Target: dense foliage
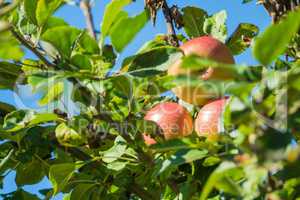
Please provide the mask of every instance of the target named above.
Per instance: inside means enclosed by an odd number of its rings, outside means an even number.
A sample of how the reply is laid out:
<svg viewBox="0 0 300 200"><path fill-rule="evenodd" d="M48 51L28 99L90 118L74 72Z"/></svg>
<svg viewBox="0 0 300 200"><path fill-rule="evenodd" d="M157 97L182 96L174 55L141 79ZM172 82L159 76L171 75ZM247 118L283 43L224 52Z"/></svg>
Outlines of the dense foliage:
<svg viewBox="0 0 300 200"><path fill-rule="evenodd" d="M288 11L276 22L260 33L255 25L242 22L231 36L227 35L226 21L227 15L226 11L210 14L200 8L189 6L183 8L169 7L164 0L145 1L146 7L135 16L129 16L124 7L134 3L130 0L114 0L106 5L100 33L95 33L91 21L89 1L37 0L0 0L0 89L16 90L21 85L30 85L33 93L40 93L39 105L44 109L34 110L25 110L0 102L0 196L5 200L14 199L35 200L40 198L22 189L23 186L39 183L46 176L52 184L52 188L41 188L42 199L48 199L60 193L64 193L64 199L187 199L215 200L228 199L255 199L290 200L300 198L300 148L297 141L300 136L300 37L298 33L300 28L300 10ZM179 139L165 140L156 124L143 120L147 111L161 102L178 102L187 108L194 119L201 107L185 103L167 91L179 85L199 85L219 97L229 96L228 102L222 116L223 130L216 139L199 136L195 133ZM193 55L185 56L177 45L203 35L210 35L225 43L234 56L240 54L250 47L260 66L250 66L235 64L222 64ZM137 52L123 60L121 68L116 71L115 63L118 56L150 19L155 23L157 13L163 11L169 30L168 34L155 36ZM181 58L183 67L196 72L209 66L217 70L230 71L234 78L229 80L201 80L195 76L168 76L166 72L171 64ZM66 3L79 5L87 16L88 31L69 26L63 19L53 16L54 12ZM2 194L3 180L11 171L16 171L17 191L7 194ZM143 140L143 132L148 134L158 142L148 147ZM31 59L24 59L25 50L30 51L36 56ZM75 108L76 112L69 112L69 107Z"/></svg>

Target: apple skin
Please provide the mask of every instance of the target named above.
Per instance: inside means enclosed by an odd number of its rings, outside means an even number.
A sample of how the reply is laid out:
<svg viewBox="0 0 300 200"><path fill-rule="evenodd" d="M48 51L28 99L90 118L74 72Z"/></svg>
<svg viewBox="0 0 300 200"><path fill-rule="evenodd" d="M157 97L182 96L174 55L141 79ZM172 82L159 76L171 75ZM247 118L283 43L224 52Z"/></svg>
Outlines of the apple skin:
<svg viewBox="0 0 300 200"><path fill-rule="evenodd" d="M170 102L164 102L166 103L161 103L155 106L147 112L144 118L146 120L154 122L160 127L163 133L165 139L168 140L172 139L179 138L190 135L193 130L193 120L188 111L182 106L176 103ZM147 134L143 134L144 141L147 145L151 145L157 142Z"/></svg>
<svg viewBox="0 0 300 200"><path fill-rule="evenodd" d="M201 108L195 120L194 126L195 128L196 133L200 136L208 137L212 139L217 139L218 135L222 130L223 123L222 122L222 115L224 111L226 105L227 99L226 98L213 101L207 104Z"/></svg>
<svg viewBox="0 0 300 200"><path fill-rule="evenodd" d="M195 38L183 44L180 48L183 52L185 56L190 55L197 55L209 59L222 63L229 64L234 64L235 62L233 57L229 49L220 41L210 36L203 36L201 37ZM209 101L218 98L218 92L216 88L212 85L204 85L210 89L210 92L201 85L200 85L196 87L186 86L178 86L172 90L179 98L191 104L198 105L204 105ZM193 75L199 76L199 79L204 80L229 80L234 78L232 72L221 70L214 69L208 66L206 70L197 72L182 68L181 65L181 60L177 60L173 65L169 67L168 71L168 75L176 76L179 75Z"/></svg>

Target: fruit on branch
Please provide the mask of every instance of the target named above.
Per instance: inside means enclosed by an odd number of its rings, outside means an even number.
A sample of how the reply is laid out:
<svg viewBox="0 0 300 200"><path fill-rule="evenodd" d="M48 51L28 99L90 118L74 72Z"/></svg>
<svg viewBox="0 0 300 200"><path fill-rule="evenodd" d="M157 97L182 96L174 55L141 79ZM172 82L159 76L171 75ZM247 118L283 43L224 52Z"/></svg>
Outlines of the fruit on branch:
<svg viewBox="0 0 300 200"><path fill-rule="evenodd" d="M225 98L213 101L207 104L201 108L195 120L195 125L194 123L196 133L200 136L203 136L211 138L217 138L218 134L223 130L223 113L226 105L227 99Z"/></svg>
<svg viewBox="0 0 300 200"><path fill-rule="evenodd" d="M188 111L182 106L176 103L171 102L167 102L165 103L161 103L155 106L147 112L144 118L146 120L154 122L158 125L162 132L165 139L167 140L176 138L180 138L191 134L193 130L193 120ZM143 136L146 144L149 145L156 143L156 141L148 135L144 134Z"/></svg>
<svg viewBox="0 0 300 200"><path fill-rule="evenodd" d="M190 55L196 55L208 59L221 63L230 64L234 64L235 62L233 57L230 51L225 44L214 38L210 36L204 36L195 38L183 44L180 48L184 52L185 56ZM209 101L213 99L219 98L218 93L218 89L212 85L206 84L200 84L197 86L179 86L173 89L173 92L181 99L189 103L197 105L203 105ZM208 66L205 70L197 71L191 71L190 69L186 69L182 68L181 60L179 60L169 67L168 72L169 75L177 76L178 75L191 75L199 77L199 79L204 80L229 80L233 78L233 74L224 70L216 68L212 68Z"/></svg>

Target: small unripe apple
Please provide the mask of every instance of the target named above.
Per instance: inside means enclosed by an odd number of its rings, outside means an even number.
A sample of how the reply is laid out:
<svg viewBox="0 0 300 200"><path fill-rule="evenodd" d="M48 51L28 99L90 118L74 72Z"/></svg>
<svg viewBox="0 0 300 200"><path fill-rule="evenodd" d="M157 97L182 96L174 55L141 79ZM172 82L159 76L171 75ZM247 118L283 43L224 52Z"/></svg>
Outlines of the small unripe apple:
<svg viewBox="0 0 300 200"><path fill-rule="evenodd" d="M183 44L180 48L184 53L185 56L190 55L197 55L220 63L229 64L234 64L235 62L233 57L229 49L220 41L210 36L204 36L195 38ZM192 87L187 85L188 86L179 86L173 89L173 92L181 99L189 103L196 105L203 105L209 101L213 99L219 98L217 89L212 85L206 85L206 90L203 85L195 86ZM179 60L169 67L168 72L169 75L177 76L178 75L189 75L198 76L202 80L227 80L233 78L232 72L214 68L207 66L206 70L197 72L182 68L181 64L181 60ZM207 86L211 90L207 92Z"/></svg>
<svg viewBox="0 0 300 200"><path fill-rule="evenodd" d="M223 129L223 118L222 118L224 110L226 105L227 99L223 98L225 99L221 99L213 101L207 104L201 108L195 120L195 125L194 123L196 133L200 136L206 136L204 137L214 138L218 137L218 135Z"/></svg>
<svg viewBox="0 0 300 200"><path fill-rule="evenodd" d="M147 112L144 118L146 120L154 122L161 128L163 134L165 139L167 140L176 138L180 138L191 134L193 130L193 120L189 113L187 109L180 105L176 103L171 102L167 102L165 103L161 103L155 106ZM144 134L143 136L146 144L151 145L156 143L156 141L148 135Z"/></svg>

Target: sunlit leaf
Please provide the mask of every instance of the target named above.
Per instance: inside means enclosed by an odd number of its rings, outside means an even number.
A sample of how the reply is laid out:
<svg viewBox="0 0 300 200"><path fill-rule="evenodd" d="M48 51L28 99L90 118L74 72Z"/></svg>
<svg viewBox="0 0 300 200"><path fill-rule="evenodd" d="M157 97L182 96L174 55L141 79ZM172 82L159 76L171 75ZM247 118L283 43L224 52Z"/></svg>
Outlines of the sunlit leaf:
<svg viewBox="0 0 300 200"><path fill-rule="evenodd" d="M189 37L193 38L194 37L198 37L204 35L205 35L204 28L204 24L205 20L208 16L206 11L196 7L187 6L182 9L183 11L183 15L184 27L185 31Z"/></svg>
<svg viewBox="0 0 300 200"><path fill-rule="evenodd" d="M102 160L107 163L110 163L117 160L119 158L124 154L127 147L125 140L122 137L118 136L115 140L114 146L107 150L108 151L100 152L104 155L103 156Z"/></svg>
<svg viewBox="0 0 300 200"><path fill-rule="evenodd" d="M58 141L61 145L72 147L75 146L79 146L85 143L86 141L86 137L84 133L85 132L78 132L71 127L68 126L64 123L62 123L56 127L55 134Z"/></svg>
<svg viewBox="0 0 300 200"><path fill-rule="evenodd" d="M255 42L253 49L253 53L256 59L261 63L265 65L268 65L284 52L286 49L288 44L298 31L300 26L300 10L290 13L277 24L274 24L269 27L260 35L258 37Z"/></svg>
<svg viewBox="0 0 300 200"><path fill-rule="evenodd" d="M118 23L114 25L110 31L110 34L113 46L115 47L118 52L121 52L136 35L145 25L147 22L149 18L148 13L145 11L140 14L133 17L124 18L118 21Z"/></svg>
<svg viewBox="0 0 300 200"><path fill-rule="evenodd" d="M79 35L81 31L75 28L67 26L60 26L50 29L49 29L42 35L42 39L47 42L51 43L59 52L62 57L65 58L69 58L71 54L73 45L78 38Z"/></svg>
<svg viewBox="0 0 300 200"><path fill-rule="evenodd" d="M226 44L234 55L236 55L240 54L248 48L251 44L252 39L257 35L259 30L258 27L252 24L245 23L241 23L237 28L235 31L229 38L226 42Z"/></svg>
<svg viewBox="0 0 300 200"><path fill-rule="evenodd" d="M57 9L62 5L63 1L61 0L39 0L38 2L37 0L36 11L36 19L39 26L43 26L46 22ZM31 7L30 9L30 13L32 13L34 8L35 7ZM31 3L32 6L35 3Z"/></svg>
<svg viewBox="0 0 300 200"><path fill-rule="evenodd" d="M103 20L101 26L101 37L100 42L102 47L102 45L106 36L108 35L111 28L114 23L119 20L117 17L122 10L124 6L129 5L127 4L131 3L131 0L113 0L115 1L111 1L106 7L104 14Z"/></svg>
<svg viewBox="0 0 300 200"><path fill-rule="evenodd" d="M227 14L225 10L223 10L213 15L205 20L204 25L204 32L209 35L213 36L213 37L218 39L224 43L227 36L227 29L226 24Z"/></svg>

